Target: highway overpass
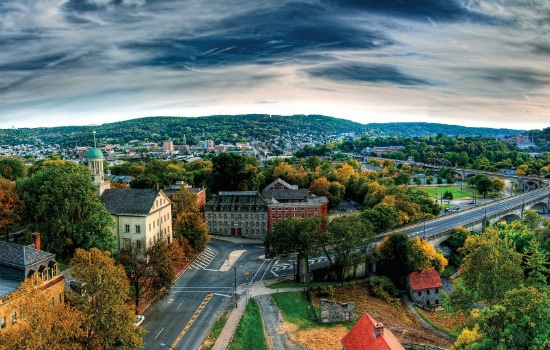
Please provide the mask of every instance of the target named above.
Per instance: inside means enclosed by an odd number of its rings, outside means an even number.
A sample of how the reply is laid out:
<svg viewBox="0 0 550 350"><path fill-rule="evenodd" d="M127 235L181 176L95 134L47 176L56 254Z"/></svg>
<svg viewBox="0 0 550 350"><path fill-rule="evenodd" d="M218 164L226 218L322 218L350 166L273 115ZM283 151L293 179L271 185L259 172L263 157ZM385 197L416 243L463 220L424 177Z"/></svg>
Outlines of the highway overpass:
<svg viewBox="0 0 550 350"><path fill-rule="evenodd" d="M449 238L452 230L458 226L461 226L471 231L480 232L496 223L504 221L508 223L523 218L526 210L535 210L542 214L548 214L550 205L550 187L546 187L536 190L491 202L464 210L441 216L432 219L406 226L400 228L377 236L380 239L394 232L405 232L411 237L419 236L428 240L432 245L436 246Z"/></svg>

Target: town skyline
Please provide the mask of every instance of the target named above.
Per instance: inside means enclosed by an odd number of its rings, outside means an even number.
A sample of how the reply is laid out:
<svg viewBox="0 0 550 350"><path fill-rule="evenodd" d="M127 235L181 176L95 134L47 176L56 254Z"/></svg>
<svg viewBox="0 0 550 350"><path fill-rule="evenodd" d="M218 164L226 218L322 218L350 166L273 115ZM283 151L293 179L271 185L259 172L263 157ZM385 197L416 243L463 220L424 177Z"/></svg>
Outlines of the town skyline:
<svg viewBox="0 0 550 350"><path fill-rule="evenodd" d="M510 0L452 1L380 1L329 0L247 2L240 0L204 2L197 1L95 0L76 1L40 0L28 3L15 0L5 0L0 7L0 128L45 127L101 124L150 116L197 117L224 114L325 115L366 124L381 122L425 122L467 126L531 130L547 128L550 115L550 73L547 67L550 44L545 37L549 25L545 18L550 12L550 3L525 0L519 3Z"/></svg>

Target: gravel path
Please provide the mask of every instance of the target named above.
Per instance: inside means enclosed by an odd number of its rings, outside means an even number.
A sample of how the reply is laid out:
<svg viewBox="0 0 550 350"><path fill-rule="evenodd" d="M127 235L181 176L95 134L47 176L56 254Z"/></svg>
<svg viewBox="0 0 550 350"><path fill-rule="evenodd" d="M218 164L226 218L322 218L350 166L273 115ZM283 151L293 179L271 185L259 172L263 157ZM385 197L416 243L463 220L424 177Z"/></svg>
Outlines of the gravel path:
<svg viewBox="0 0 550 350"><path fill-rule="evenodd" d="M278 350L306 350L308 349L292 340L287 332L280 332L281 324L284 322L282 316L271 295L260 295L253 298L258 302L264 323L264 328L269 349Z"/></svg>

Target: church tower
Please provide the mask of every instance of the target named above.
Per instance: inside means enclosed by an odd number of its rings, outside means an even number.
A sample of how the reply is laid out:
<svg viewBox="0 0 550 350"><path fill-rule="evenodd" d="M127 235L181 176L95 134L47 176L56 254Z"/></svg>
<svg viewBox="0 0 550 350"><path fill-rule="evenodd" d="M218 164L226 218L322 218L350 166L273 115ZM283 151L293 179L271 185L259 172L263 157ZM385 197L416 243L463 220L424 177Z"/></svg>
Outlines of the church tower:
<svg viewBox="0 0 550 350"><path fill-rule="evenodd" d="M98 189L97 193L100 197L104 190L110 188L110 182L105 180L105 176L103 168L103 160L104 158L102 152L97 148L96 144L95 131L93 131L94 141L94 148L89 150L86 157L88 162L88 167L91 173L94 184Z"/></svg>

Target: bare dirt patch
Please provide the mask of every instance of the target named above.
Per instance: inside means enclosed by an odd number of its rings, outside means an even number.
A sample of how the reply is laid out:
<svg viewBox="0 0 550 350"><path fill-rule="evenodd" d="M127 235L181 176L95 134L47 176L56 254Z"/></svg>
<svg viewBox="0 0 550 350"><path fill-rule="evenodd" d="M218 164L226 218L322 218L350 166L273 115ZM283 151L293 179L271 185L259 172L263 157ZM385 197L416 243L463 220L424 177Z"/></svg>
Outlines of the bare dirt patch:
<svg viewBox="0 0 550 350"><path fill-rule="evenodd" d="M348 329L342 325L338 325L328 328L319 328L301 331L295 333L295 340L300 343L305 345L312 350L326 350L341 349L342 347L340 340L348 333Z"/></svg>
<svg viewBox="0 0 550 350"><path fill-rule="evenodd" d="M411 342L435 345L444 348L450 348L452 345L452 341L443 338L433 331L433 329L423 325L411 311L399 301L395 306L373 297L368 294L364 285L357 285L335 288L333 297L324 298L336 300L340 302L355 302L355 307L356 319L360 318L366 312L378 321L383 323L397 338L401 343L406 342ZM332 327L324 327L308 330L289 332L293 339L313 350L322 350L341 349L340 341L348 332L347 328L339 324ZM312 291L311 296L315 306L320 306L320 298Z"/></svg>

